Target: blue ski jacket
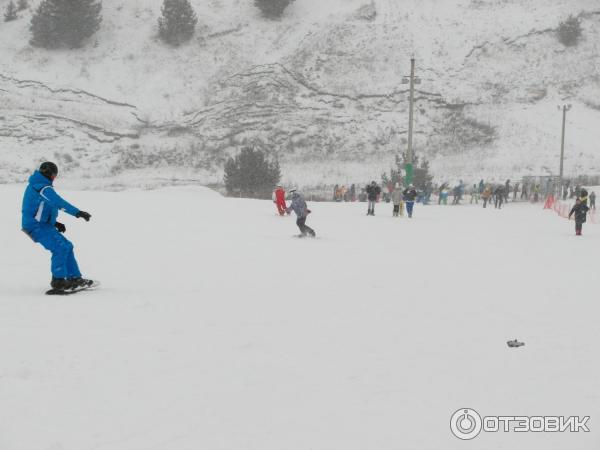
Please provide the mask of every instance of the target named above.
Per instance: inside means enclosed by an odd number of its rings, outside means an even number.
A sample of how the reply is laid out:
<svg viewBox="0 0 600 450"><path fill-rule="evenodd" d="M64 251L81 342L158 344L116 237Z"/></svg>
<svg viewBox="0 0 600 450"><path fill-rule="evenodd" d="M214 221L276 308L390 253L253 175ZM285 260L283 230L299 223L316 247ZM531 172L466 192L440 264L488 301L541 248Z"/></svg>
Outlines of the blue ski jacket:
<svg viewBox="0 0 600 450"><path fill-rule="evenodd" d="M22 230L29 233L44 224L55 225L58 215L59 209L71 215L76 216L80 210L60 197L55 191L52 185L52 181L47 178L38 171L35 171L30 177L24 194L22 206Z"/></svg>
<svg viewBox="0 0 600 450"><path fill-rule="evenodd" d="M293 210L298 218L302 218L306 217L307 213L307 205L304 199L301 195L297 193L292 193L292 201L290 205L287 209L288 211Z"/></svg>

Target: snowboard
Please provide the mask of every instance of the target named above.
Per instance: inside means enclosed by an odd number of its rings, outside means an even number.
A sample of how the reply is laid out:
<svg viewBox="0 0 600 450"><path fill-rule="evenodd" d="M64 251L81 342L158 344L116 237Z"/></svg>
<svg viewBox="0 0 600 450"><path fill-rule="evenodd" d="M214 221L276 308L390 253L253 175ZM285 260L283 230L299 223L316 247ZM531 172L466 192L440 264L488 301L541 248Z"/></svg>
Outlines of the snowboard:
<svg viewBox="0 0 600 450"><path fill-rule="evenodd" d="M515 339L511 341L507 341L507 345L512 348L517 348L525 345L525 343L523 342L517 341L517 339Z"/></svg>
<svg viewBox="0 0 600 450"><path fill-rule="evenodd" d="M101 282L97 281L93 281L92 285L75 289L66 290L60 289L51 289L45 292L45 295L60 295L62 296L67 295L71 295L80 292L89 290L93 290L99 286Z"/></svg>

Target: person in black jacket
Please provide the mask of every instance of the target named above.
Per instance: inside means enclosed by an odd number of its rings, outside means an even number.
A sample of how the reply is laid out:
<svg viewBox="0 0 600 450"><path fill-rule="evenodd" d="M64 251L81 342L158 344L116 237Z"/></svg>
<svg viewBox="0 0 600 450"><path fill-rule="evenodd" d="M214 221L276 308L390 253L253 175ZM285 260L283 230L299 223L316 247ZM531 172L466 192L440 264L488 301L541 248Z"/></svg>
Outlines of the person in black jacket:
<svg viewBox="0 0 600 450"><path fill-rule="evenodd" d="M576 198L576 203L571 210L569 214L569 220L574 213L575 217L575 229L578 236L582 235L582 226L586 221L586 216L589 209L587 205L580 198Z"/></svg>
<svg viewBox="0 0 600 450"><path fill-rule="evenodd" d="M406 206L406 210L409 218L412 218L413 210L415 201L417 196L417 191L411 183L403 192L403 198Z"/></svg>
<svg viewBox="0 0 600 450"><path fill-rule="evenodd" d="M501 209L502 207L503 202L505 199L505 189L503 185L498 185L495 190L494 192L495 202L494 204L496 209Z"/></svg>
<svg viewBox="0 0 600 450"><path fill-rule="evenodd" d="M368 199L368 211L367 215L374 216L375 205L379 196L381 192L381 189L374 180L371 184L366 186L366 191Z"/></svg>

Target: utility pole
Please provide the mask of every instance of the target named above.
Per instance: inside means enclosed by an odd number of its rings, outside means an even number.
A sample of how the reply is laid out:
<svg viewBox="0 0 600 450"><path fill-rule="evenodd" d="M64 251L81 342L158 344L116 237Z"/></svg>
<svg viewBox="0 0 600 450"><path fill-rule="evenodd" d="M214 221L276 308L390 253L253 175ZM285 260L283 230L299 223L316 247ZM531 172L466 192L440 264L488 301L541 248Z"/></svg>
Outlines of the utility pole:
<svg viewBox="0 0 600 450"><path fill-rule="evenodd" d="M406 162L405 167L406 174L405 179L405 184L408 185L412 184L413 178L413 162L414 158L413 145L413 130L414 108L414 88L415 84L420 84L421 80L417 77L415 77L415 60L414 56L411 60L411 71L410 78L404 77L402 81L403 84L410 84L409 111L408 143Z"/></svg>
<svg viewBox="0 0 600 450"><path fill-rule="evenodd" d="M571 109L572 105L570 104L565 104L561 107L559 104L558 109L562 109L563 114L562 117L562 123L561 146L560 164L559 175L559 184L558 188L559 192L559 197L562 196L564 168L564 156L565 138L566 122L566 118L567 112Z"/></svg>

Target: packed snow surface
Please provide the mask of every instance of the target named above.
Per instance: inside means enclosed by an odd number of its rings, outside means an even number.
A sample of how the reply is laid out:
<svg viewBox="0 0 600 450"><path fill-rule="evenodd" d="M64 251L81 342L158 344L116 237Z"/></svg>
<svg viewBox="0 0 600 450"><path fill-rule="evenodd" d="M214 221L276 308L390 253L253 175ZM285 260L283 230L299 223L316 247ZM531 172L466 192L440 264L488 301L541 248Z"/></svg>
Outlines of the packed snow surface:
<svg viewBox="0 0 600 450"><path fill-rule="evenodd" d="M562 449L599 448L600 392L598 274L599 226L586 224L583 237L575 237L573 223L531 204L510 204L500 211L473 206L417 206L413 220L392 218L390 204L378 204L375 217L366 217L366 204L310 203L309 224L318 232L318 240L297 239L294 217L277 217L272 202L224 198L207 189L191 187L113 192L63 191L65 197L93 215L90 223L63 216L84 274L102 281L101 289L66 297L43 296L49 280L49 254L19 231L22 185L2 185L0 195L5 211L0 217L0 270L0 449L5 450L231 450ZM462 442L450 434L451 413L466 406L484 415L591 415L590 433L483 433L471 442ZM509 349L505 342L517 338L526 346Z"/></svg>

